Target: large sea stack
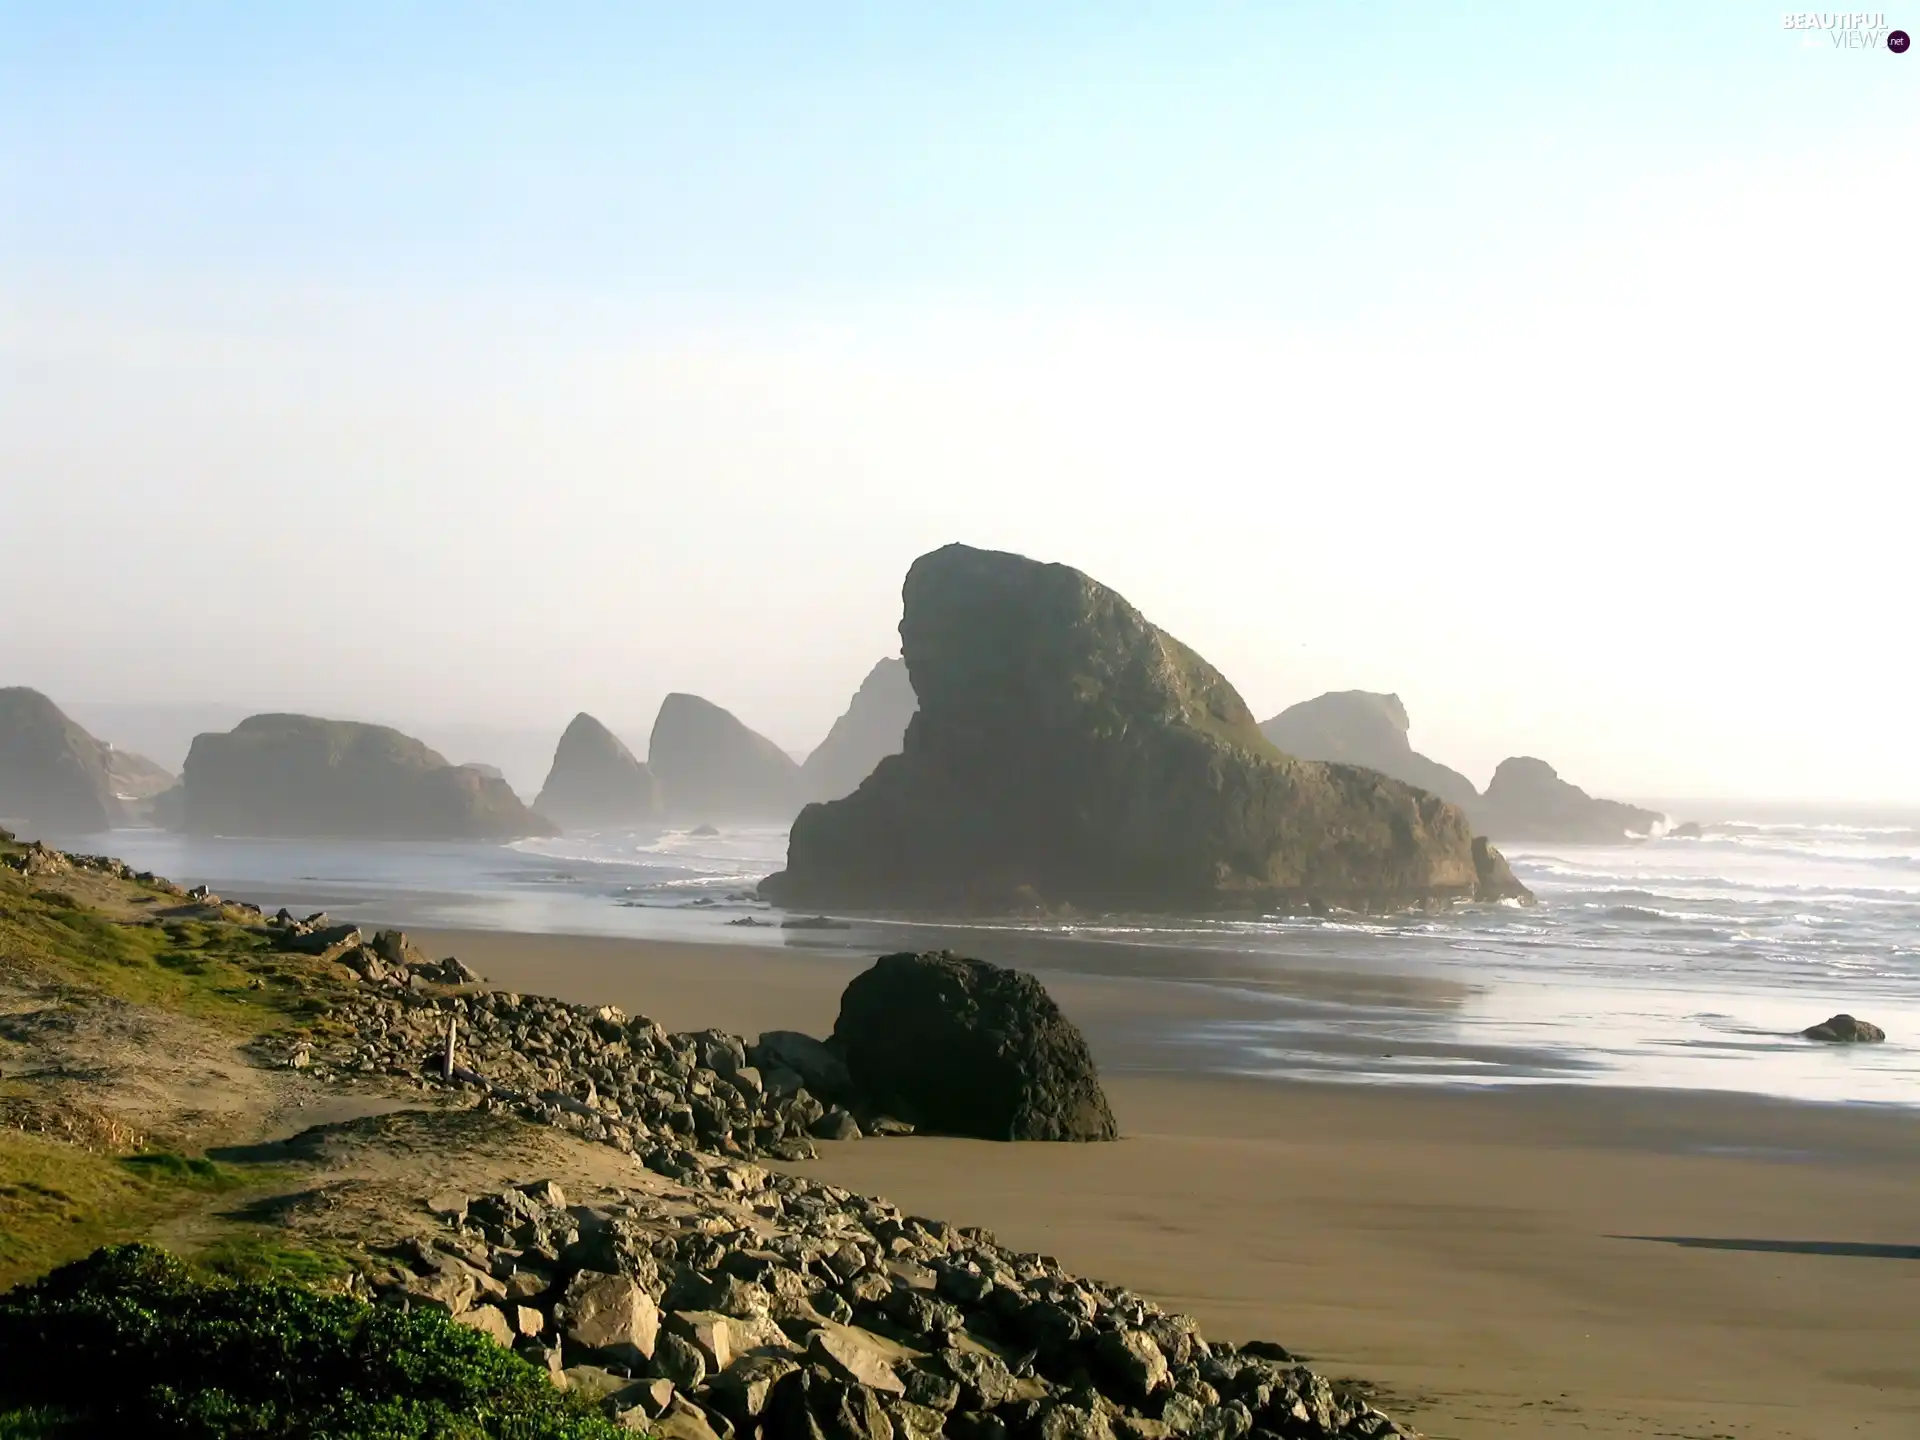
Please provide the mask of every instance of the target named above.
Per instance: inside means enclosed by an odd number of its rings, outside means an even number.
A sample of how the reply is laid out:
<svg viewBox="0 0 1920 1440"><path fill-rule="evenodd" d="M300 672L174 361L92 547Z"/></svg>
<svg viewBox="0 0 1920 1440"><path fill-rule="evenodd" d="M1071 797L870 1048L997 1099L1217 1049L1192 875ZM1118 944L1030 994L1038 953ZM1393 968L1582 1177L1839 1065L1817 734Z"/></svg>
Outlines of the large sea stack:
<svg viewBox="0 0 1920 1440"><path fill-rule="evenodd" d="M847 711L837 720L822 743L810 753L801 768L801 783L806 798L815 801L835 800L851 793L884 757L900 752L907 726L918 704L903 660L886 657L873 667L852 699Z"/></svg>
<svg viewBox="0 0 1920 1440"><path fill-rule="evenodd" d="M1409 716L1398 695L1354 690L1328 693L1290 707L1260 725L1261 732L1282 751L1297 758L1365 766L1468 808L1480 798L1469 778L1415 751L1408 740Z"/></svg>
<svg viewBox="0 0 1920 1440"><path fill-rule="evenodd" d="M886 758L851 796L805 808L793 825L787 869L762 883L766 896L787 905L893 908L1166 910L1327 906L1378 907L1527 896L1497 852L1473 836L1459 807L1372 770L1289 758L1266 740L1235 689L1204 659L1148 622L1124 598L1070 567L955 544L919 558L906 577L901 627L904 658L919 704L899 755Z"/></svg>
<svg viewBox="0 0 1920 1440"><path fill-rule="evenodd" d="M560 738L549 775L533 807L539 814L565 827L589 829L642 823L658 819L664 811L660 788L651 771L602 723L584 712L576 715Z"/></svg>
<svg viewBox="0 0 1920 1440"><path fill-rule="evenodd" d="M121 816L109 760L112 752L66 715L44 694L26 687L0 688L0 820L16 822L30 832L86 833L105 829Z"/></svg>
<svg viewBox="0 0 1920 1440"><path fill-rule="evenodd" d="M504 781L470 766L455 766L421 742L389 727L287 714L252 715L228 733L205 733L195 738L185 765L180 826L191 833L268 837L501 840L558 833L554 825L528 809Z"/></svg>
<svg viewBox="0 0 1920 1440"><path fill-rule="evenodd" d="M786 822L800 809L799 764L770 740L747 727L731 713L694 694L676 693L666 696L651 733L648 766L659 781L668 811L678 819L708 823L727 821Z"/></svg>
<svg viewBox="0 0 1920 1440"><path fill-rule="evenodd" d="M1539 843L1617 843L1654 834L1667 818L1660 813L1620 802L1598 798L1560 778L1552 766L1536 757L1512 757L1500 763L1475 814L1475 822L1497 839Z"/></svg>

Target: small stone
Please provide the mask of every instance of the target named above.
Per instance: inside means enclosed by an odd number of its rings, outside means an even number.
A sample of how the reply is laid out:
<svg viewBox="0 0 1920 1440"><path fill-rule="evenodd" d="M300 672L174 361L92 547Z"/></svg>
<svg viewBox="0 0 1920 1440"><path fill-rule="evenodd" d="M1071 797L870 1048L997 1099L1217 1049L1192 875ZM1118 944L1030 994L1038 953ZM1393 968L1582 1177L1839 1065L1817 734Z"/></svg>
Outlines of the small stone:
<svg viewBox="0 0 1920 1440"><path fill-rule="evenodd" d="M468 1213L469 1201L467 1195L454 1191L444 1191L431 1196L427 1202L427 1209L435 1216L456 1225L464 1221Z"/></svg>
<svg viewBox="0 0 1920 1440"><path fill-rule="evenodd" d="M566 1339L584 1349L606 1355L617 1363L636 1367L652 1356L660 1324L659 1311L649 1295L630 1277L582 1271L569 1284L561 1304Z"/></svg>
<svg viewBox="0 0 1920 1440"><path fill-rule="evenodd" d="M524 1305L513 1305L511 1313L513 1328L522 1337L537 1337L543 1333L547 1318L539 1309Z"/></svg>
<svg viewBox="0 0 1920 1440"><path fill-rule="evenodd" d="M667 1319L668 1328L691 1342L704 1355L709 1369L714 1372L725 1371L731 1363L734 1355L731 1325L728 1317L712 1311L679 1311L671 1314Z"/></svg>
<svg viewBox="0 0 1920 1440"><path fill-rule="evenodd" d="M856 1140L862 1138L861 1130L853 1115L841 1106L833 1106L809 1127L810 1133L817 1139L836 1141Z"/></svg>
<svg viewBox="0 0 1920 1440"><path fill-rule="evenodd" d="M455 1323L474 1329L504 1347L510 1347L515 1339L515 1330L504 1313L495 1305L483 1304L471 1308L455 1316Z"/></svg>
<svg viewBox="0 0 1920 1440"><path fill-rule="evenodd" d="M814 1331L808 1338L807 1357L840 1378L882 1393L905 1397L905 1385L893 1367L890 1358L870 1335L850 1327L830 1326Z"/></svg>
<svg viewBox="0 0 1920 1440"><path fill-rule="evenodd" d="M701 1349L690 1340L669 1330L657 1337L652 1363L654 1374L671 1382L679 1391L697 1390L705 1381L708 1369L706 1359Z"/></svg>

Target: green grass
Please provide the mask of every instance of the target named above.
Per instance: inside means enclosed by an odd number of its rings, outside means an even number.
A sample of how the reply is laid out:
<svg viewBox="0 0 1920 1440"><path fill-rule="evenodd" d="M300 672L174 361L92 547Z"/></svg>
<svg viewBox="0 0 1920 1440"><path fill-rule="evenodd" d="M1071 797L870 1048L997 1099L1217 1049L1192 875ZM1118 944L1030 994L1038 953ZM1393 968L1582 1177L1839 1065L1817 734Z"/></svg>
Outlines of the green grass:
<svg viewBox="0 0 1920 1440"><path fill-rule="evenodd" d="M554 1390L543 1372L437 1311L377 1307L280 1283L219 1283L196 1279L179 1260L154 1248L134 1245L108 1248L0 1299L0 1436L34 1437L70 1434L167 1435L193 1440L239 1437L281 1440L610 1440L626 1434L579 1399Z"/></svg>
<svg viewBox="0 0 1920 1440"><path fill-rule="evenodd" d="M248 1230L225 1235L193 1254L187 1261L195 1274L206 1279L254 1282L279 1281L323 1288L362 1269L364 1257L347 1247L321 1241L295 1243L283 1234L267 1230Z"/></svg>

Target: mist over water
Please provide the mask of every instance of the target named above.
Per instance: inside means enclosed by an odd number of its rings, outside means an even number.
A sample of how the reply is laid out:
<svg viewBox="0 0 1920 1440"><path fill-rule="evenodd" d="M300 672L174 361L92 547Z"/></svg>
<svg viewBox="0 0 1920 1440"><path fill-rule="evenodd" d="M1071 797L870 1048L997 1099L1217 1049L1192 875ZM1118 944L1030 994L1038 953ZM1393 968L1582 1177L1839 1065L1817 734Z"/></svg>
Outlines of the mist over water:
<svg viewBox="0 0 1920 1440"><path fill-rule="evenodd" d="M1508 858L1540 903L1385 917L1128 917L967 923L861 919L840 930L781 930L782 915L752 897L754 883L785 861L785 829L735 826L711 836L676 828L574 835L501 846L237 841L128 830L72 842L269 906L291 901L369 922L725 942L871 953L944 944L1028 968L1204 985L1221 994L1223 1019L1167 1022L1161 1034L1169 1067L1362 1082L1472 1085L1556 1082L1731 1090L1808 1100L1920 1105L1920 814L1829 820L1810 815L1714 823L1703 836L1608 847L1510 846ZM1884 1045L1839 1047L1804 1042L1796 1032L1841 1010L1875 1021L1891 1036Z"/></svg>

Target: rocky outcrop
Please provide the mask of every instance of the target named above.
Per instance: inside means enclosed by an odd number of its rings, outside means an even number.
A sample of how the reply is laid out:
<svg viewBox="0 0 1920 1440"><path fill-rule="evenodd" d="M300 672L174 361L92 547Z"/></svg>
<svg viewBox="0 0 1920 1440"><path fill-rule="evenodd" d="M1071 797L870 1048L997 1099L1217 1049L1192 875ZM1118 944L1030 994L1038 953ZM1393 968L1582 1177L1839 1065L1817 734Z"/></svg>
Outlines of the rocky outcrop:
<svg viewBox="0 0 1920 1440"><path fill-rule="evenodd" d="M901 750L907 725L918 706L903 660L891 657L878 662L863 681L847 709L801 767L801 783L806 800L831 801L851 793L871 773L880 760Z"/></svg>
<svg viewBox="0 0 1920 1440"><path fill-rule="evenodd" d="M0 688L0 817L31 831L81 833L103 830L119 819L122 813L109 760L112 753L39 692L25 687Z"/></svg>
<svg viewBox="0 0 1920 1440"><path fill-rule="evenodd" d="M665 697L652 731L647 765L659 782L668 812L679 820L783 822L790 819L800 807L799 764L770 740L748 728L731 713L698 696L678 692Z"/></svg>
<svg viewBox="0 0 1920 1440"><path fill-rule="evenodd" d="M1666 818L1659 813L1616 801L1600 799L1561 779L1550 764L1534 757L1513 757L1501 762L1480 803L1471 812L1476 824L1495 840L1540 843L1615 843L1656 833Z"/></svg>
<svg viewBox="0 0 1920 1440"><path fill-rule="evenodd" d="M548 776L533 809L563 827L589 829L644 823L660 818L664 811L660 787L652 772L602 723L584 712L576 715L560 738Z"/></svg>
<svg viewBox="0 0 1920 1440"><path fill-rule="evenodd" d="M1033 976L978 960L939 953L885 955L846 986L832 1038L833 1048L843 1055L855 1090L872 1106L928 1130L994 1140L1090 1141L1115 1139L1116 1126L1085 1039Z"/></svg>
<svg viewBox="0 0 1920 1440"><path fill-rule="evenodd" d="M1149 910L1334 906L1375 907L1526 896L1495 851L1476 859L1473 834L1458 807L1372 770L1289 758L1264 738L1235 689L1204 659L1149 623L1122 597L1074 569L954 544L916 560L903 587L902 652L920 708L908 726L902 753L885 759L851 796L805 808L792 827L787 869L762 884L768 899L794 906L1010 910L1035 906Z"/></svg>
<svg viewBox="0 0 1920 1440"><path fill-rule="evenodd" d="M1328 693L1294 705L1261 724L1260 731L1284 753L1308 760L1336 762L1364 766L1427 791L1464 808L1479 801L1478 791L1467 777L1415 751L1408 740L1409 717L1398 695L1354 690Z"/></svg>
<svg viewBox="0 0 1920 1440"><path fill-rule="evenodd" d="M250 717L229 733L197 736L186 761L181 802L182 828L191 833L270 837L500 840L557 833L555 826L526 808L504 781L469 767L455 766L419 741L387 727L297 715L273 714Z"/></svg>
<svg viewBox="0 0 1920 1440"><path fill-rule="evenodd" d="M1842 1012L1801 1032L1805 1038L1830 1043L1874 1043L1886 1040L1885 1033L1880 1027Z"/></svg>

